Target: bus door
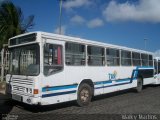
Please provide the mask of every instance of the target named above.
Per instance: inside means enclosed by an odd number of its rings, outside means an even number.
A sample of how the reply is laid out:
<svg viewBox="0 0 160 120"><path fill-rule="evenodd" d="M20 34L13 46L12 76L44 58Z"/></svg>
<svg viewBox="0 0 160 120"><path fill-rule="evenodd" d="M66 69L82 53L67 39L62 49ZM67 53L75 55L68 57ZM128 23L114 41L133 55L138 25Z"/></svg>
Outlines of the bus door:
<svg viewBox="0 0 160 120"><path fill-rule="evenodd" d="M65 81L64 65L63 62L63 49L64 43L61 41L54 40L50 39L47 39L45 44L43 48L44 49L43 52L43 71L44 77L42 81L42 85L43 87L47 86L53 88L51 87L63 85L67 84L67 81Z"/></svg>

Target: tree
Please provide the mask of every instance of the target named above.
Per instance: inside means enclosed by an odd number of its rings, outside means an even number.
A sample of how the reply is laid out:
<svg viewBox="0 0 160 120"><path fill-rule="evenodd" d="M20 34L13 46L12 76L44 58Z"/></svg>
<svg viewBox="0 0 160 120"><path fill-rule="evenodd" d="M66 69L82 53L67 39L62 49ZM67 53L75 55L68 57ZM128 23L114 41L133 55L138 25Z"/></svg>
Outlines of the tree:
<svg viewBox="0 0 160 120"><path fill-rule="evenodd" d="M21 8L16 6L10 1L5 1L0 4L0 48L2 48L3 44L4 44L8 43L8 39L12 37L26 32L30 29L32 29L34 25L33 20L34 20L34 16L32 15L28 16L27 19L24 19L24 18Z"/></svg>

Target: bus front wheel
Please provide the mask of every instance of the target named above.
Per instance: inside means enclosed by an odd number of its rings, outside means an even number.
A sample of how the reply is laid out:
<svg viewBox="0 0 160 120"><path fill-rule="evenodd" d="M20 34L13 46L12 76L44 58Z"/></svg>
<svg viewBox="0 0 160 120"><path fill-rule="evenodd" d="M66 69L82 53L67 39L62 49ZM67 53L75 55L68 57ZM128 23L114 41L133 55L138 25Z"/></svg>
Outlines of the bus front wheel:
<svg viewBox="0 0 160 120"><path fill-rule="evenodd" d="M86 106L89 105L90 101L91 103L92 94L92 90L91 86L85 83L84 83L82 84L81 84L78 90L77 99L77 104L82 107L82 106Z"/></svg>
<svg viewBox="0 0 160 120"><path fill-rule="evenodd" d="M138 93L142 91L143 87L143 82L142 78L138 78L137 81L137 86L136 90Z"/></svg>

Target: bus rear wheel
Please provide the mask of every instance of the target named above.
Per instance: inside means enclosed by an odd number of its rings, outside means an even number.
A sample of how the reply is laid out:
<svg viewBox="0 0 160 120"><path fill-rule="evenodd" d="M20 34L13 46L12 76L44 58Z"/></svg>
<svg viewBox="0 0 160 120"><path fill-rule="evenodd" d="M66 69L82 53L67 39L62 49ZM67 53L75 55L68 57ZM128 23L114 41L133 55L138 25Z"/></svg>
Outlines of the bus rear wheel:
<svg viewBox="0 0 160 120"><path fill-rule="evenodd" d="M143 82L142 78L138 78L137 81L137 85L136 90L138 93L142 91L143 87Z"/></svg>
<svg viewBox="0 0 160 120"><path fill-rule="evenodd" d="M90 101L91 103L92 94L92 90L91 86L85 83L84 83L81 85L80 86L78 90L77 99L77 104L82 107L82 106L86 106L89 105Z"/></svg>

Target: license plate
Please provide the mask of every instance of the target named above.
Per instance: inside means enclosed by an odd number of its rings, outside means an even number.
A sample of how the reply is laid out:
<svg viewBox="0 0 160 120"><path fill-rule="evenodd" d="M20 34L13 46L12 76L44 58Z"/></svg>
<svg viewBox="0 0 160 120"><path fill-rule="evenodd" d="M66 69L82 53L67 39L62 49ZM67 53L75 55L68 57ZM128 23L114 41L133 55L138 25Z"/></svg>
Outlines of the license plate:
<svg viewBox="0 0 160 120"><path fill-rule="evenodd" d="M13 94L12 97L12 99L16 100L21 102L22 101L22 97L18 95Z"/></svg>

